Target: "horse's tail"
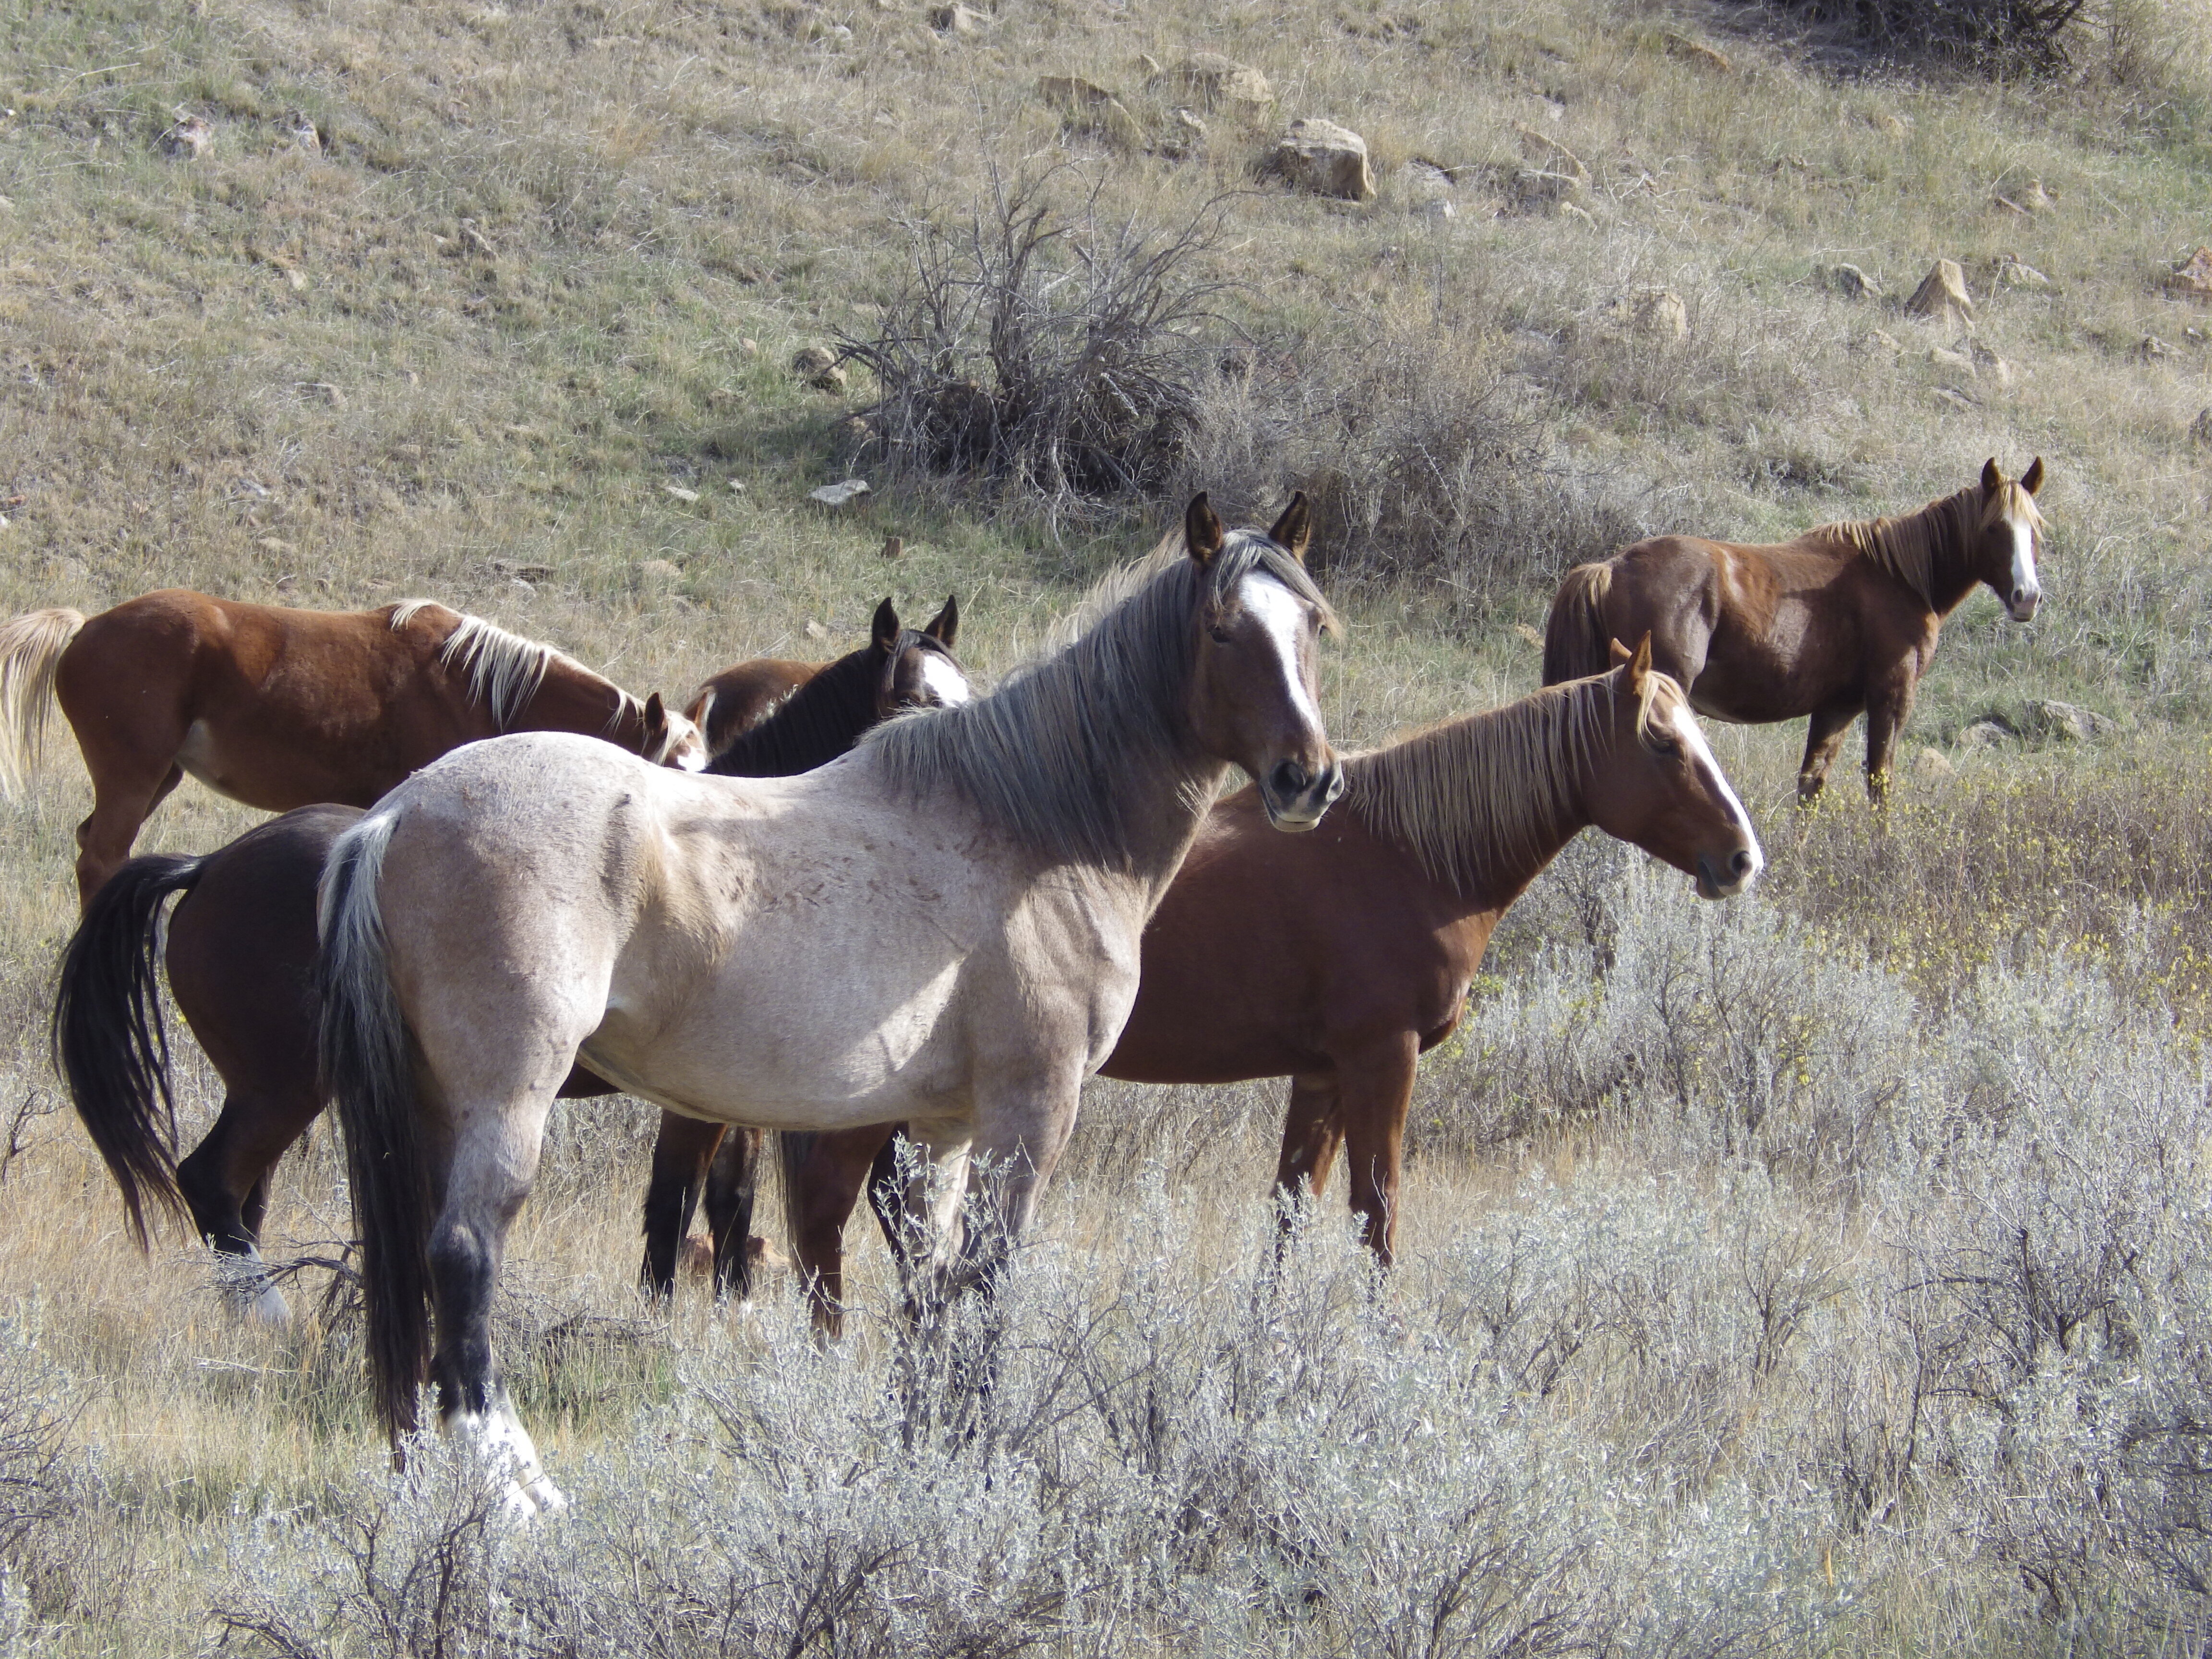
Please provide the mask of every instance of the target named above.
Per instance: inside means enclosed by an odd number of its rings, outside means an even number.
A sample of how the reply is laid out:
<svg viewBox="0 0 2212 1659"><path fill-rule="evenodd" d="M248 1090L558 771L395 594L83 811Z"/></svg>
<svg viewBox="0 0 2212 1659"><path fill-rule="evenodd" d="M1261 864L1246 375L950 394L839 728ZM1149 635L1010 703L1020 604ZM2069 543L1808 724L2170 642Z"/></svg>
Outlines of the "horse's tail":
<svg viewBox="0 0 2212 1659"><path fill-rule="evenodd" d="M42 758L57 672L63 653L85 624L86 617L73 609L51 608L25 612L0 625L0 788L13 795Z"/></svg>
<svg viewBox="0 0 2212 1659"><path fill-rule="evenodd" d="M390 977L378 896L379 876L397 816L374 812L332 843L319 890L319 1059L324 1088L333 1097L343 1127L356 1231L362 1244L362 1273L373 1392L379 1413L397 1439L416 1427L416 1395L427 1376L430 1340L430 1281L427 1243L434 1217L426 1148L418 1122L410 1040Z"/></svg>
<svg viewBox="0 0 2212 1659"><path fill-rule="evenodd" d="M1542 683L1548 686L1605 672L1611 666L1608 635L1601 611L1612 581L1612 568L1604 562L1575 566L1564 580L1553 602L1545 637Z"/></svg>
<svg viewBox="0 0 2212 1659"><path fill-rule="evenodd" d="M165 902L197 884L207 859L151 854L129 860L96 891L64 955L51 1024L51 1043L56 1067L64 1079L75 1109L119 1188L132 1231L143 1249L148 1244L147 1200L183 1220L189 1213L176 1178L174 1109L157 975Z"/></svg>
<svg viewBox="0 0 2212 1659"><path fill-rule="evenodd" d="M800 1260L801 1232L804 1223L799 1173L811 1155L819 1134L810 1131L782 1131L775 1134L783 1218L787 1249L794 1263Z"/></svg>

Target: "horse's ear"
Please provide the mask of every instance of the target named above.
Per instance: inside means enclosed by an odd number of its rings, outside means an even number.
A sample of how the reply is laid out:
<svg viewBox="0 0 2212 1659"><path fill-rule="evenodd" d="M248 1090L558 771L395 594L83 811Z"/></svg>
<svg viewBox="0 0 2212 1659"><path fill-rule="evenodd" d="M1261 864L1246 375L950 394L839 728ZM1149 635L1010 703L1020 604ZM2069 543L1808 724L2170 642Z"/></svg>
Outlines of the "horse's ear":
<svg viewBox="0 0 2212 1659"><path fill-rule="evenodd" d="M2032 496L2038 493L2045 477L2044 465L2041 458L2038 456L2032 462L2029 467L2021 476L2019 481L2021 488Z"/></svg>
<svg viewBox="0 0 2212 1659"><path fill-rule="evenodd" d="M1225 544L1225 530L1211 506L1206 493L1200 492L1193 497L1186 511L1184 525L1186 545L1191 557L1202 567L1208 565Z"/></svg>
<svg viewBox="0 0 2212 1659"><path fill-rule="evenodd" d="M1631 660L1633 654L1619 639L1608 640L1610 665L1616 667Z"/></svg>
<svg viewBox="0 0 2212 1659"><path fill-rule="evenodd" d="M1290 502L1268 532L1270 538L1287 551L1301 566L1304 564L1310 538L1310 512L1307 495L1302 490L1294 492Z"/></svg>
<svg viewBox="0 0 2212 1659"><path fill-rule="evenodd" d="M647 750L650 750L656 740L665 736L669 728L667 713L660 693L657 690L649 694L642 710Z"/></svg>
<svg viewBox="0 0 2212 1659"><path fill-rule="evenodd" d="M1646 631L1629 663L1629 689L1632 694L1641 696L1652 666L1651 635Z"/></svg>
<svg viewBox="0 0 2212 1659"><path fill-rule="evenodd" d="M877 609L872 624L872 645L878 652L888 654L896 645L901 631L899 620L891 599L886 596Z"/></svg>
<svg viewBox="0 0 2212 1659"><path fill-rule="evenodd" d="M959 615L957 597L950 594L944 606L922 629L924 634L936 640L949 650L954 647L959 624Z"/></svg>
<svg viewBox="0 0 2212 1659"><path fill-rule="evenodd" d="M1981 477L1981 486L1985 493L1994 493L2001 488L2005 480L1995 458L1991 457L1986 461Z"/></svg>

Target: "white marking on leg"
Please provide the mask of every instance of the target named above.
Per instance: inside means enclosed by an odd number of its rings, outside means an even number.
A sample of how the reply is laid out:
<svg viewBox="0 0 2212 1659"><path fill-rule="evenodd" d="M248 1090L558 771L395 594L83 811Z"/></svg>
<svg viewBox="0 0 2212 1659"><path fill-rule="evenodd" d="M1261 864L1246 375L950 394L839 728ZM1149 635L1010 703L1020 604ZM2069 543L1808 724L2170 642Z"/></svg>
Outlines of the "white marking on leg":
<svg viewBox="0 0 2212 1659"><path fill-rule="evenodd" d="M1298 646L1307 617L1305 604L1277 578L1256 570L1245 577L1239 586L1240 605L1260 621L1279 654L1284 678L1289 687L1294 708L1314 732L1321 731L1322 716L1308 690L1299 664Z"/></svg>
<svg viewBox="0 0 2212 1659"><path fill-rule="evenodd" d="M921 678L925 689L939 705L957 708L970 700L972 691L966 678L951 661L933 653L926 653L923 657Z"/></svg>
<svg viewBox="0 0 2212 1659"><path fill-rule="evenodd" d="M446 1419L445 1432L459 1437L492 1473L507 1476L506 1506L512 1518L524 1520L566 1507L567 1498L543 1471L533 1442L503 1394L489 1411L481 1413L462 1410Z"/></svg>
<svg viewBox="0 0 2212 1659"><path fill-rule="evenodd" d="M1674 729L1697 767L1702 768L1711 787L1724 804L1747 842L1752 862L1737 890L1748 888L1764 869L1763 851L1746 809L1734 791L1686 704L1677 704L1673 712Z"/></svg>

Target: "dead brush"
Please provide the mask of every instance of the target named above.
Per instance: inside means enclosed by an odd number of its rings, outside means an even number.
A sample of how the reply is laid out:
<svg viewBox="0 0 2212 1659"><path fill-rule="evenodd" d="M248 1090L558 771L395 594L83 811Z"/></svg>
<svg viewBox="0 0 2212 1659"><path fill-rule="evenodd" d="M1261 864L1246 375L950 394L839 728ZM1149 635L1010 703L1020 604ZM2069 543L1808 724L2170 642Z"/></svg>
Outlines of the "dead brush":
<svg viewBox="0 0 2212 1659"><path fill-rule="evenodd" d="M988 191L953 226L925 218L912 226L913 270L872 338L843 337L839 355L874 374L882 396L860 416L895 471L951 480L1054 522L1159 489L1174 471L1196 416L1200 387L1227 329L1214 308L1231 285L1208 274L1224 236L1227 198L1211 198L1180 224L1164 228L1105 217L1097 179L1072 210L1059 205L1067 167L1006 182L994 171Z"/></svg>

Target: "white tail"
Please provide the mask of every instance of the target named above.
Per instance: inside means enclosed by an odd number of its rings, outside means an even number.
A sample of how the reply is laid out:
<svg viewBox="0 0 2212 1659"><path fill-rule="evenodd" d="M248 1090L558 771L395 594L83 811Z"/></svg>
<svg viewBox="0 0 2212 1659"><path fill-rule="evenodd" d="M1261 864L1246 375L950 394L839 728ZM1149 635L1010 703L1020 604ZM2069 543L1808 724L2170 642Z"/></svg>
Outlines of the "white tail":
<svg viewBox="0 0 2212 1659"><path fill-rule="evenodd" d="M0 789L15 795L42 759L57 670L62 654L85 624L86 617L72 609L52 608L24 613L0 625Z"/></svg>

